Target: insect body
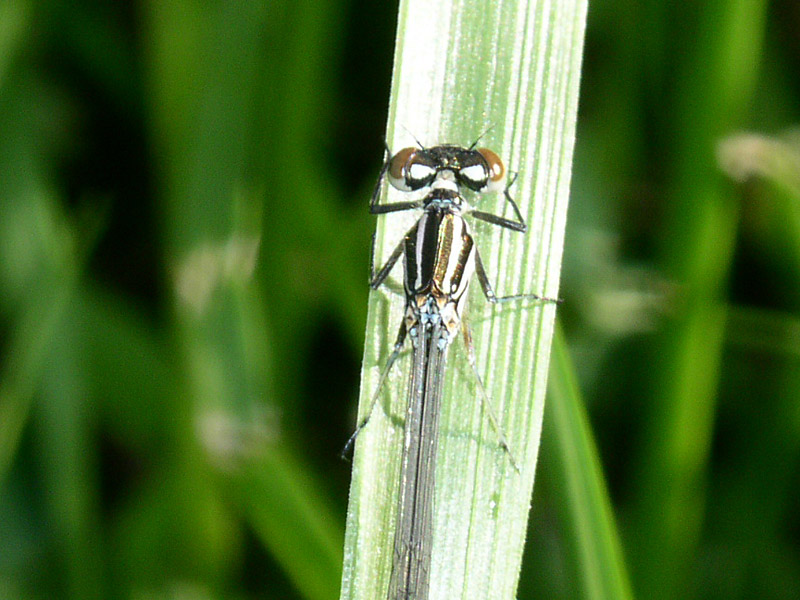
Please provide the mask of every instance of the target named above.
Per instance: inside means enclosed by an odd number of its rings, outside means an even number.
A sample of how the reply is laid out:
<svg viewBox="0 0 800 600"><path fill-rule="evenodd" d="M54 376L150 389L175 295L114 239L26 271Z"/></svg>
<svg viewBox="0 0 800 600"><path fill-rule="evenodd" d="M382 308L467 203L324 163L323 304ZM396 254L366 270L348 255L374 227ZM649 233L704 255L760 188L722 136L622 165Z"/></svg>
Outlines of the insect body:
<svg viewBox="0 0 800 600"><path fill-rule="evenodd" d="M503 163L493 151L481 148L441 145L428 148L407 148L388 158L384 164L370 204L370 213L377 214L422 209L423 213L396 247L384 265L372 275L371 286L375 290L384 282L400 257L404 256L404 275L405 313L392 351L383 369L367 415L359 424L347 447L367 423L385 379L408 338L413 346L412 366L406 415L404 449L388 600L427 600L429 595L433 522L433 505L440 408L444 370L448 351L459 330L463 332L470 361L477 379L486 411L503 447L517 467L497 422L477 371L469 331L462 318L467 298L467 290L473 274L477 276L487 300L493 303L520 299L551 300L530 294L497 297L490 284L464 214L518 232L526 231L526 225L515 202L510 195ZM515 215L513 219L471 209L463 193L466 189L479 193L502 190ZM383 182L386 177L395 188L406 192L427 191L421 199L383 204L378 202Z"/></svg>

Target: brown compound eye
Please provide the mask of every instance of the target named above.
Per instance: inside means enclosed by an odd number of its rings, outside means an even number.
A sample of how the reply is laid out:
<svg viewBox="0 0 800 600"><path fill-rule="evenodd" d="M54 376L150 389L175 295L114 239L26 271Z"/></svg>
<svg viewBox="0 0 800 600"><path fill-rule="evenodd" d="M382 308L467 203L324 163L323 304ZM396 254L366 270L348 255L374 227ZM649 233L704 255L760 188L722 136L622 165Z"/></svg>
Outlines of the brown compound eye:
<svg viewBox="0 0 800 600"><path fill-rule="evenodd" d="M419 189L430 183L436 173L435 168L429 164L427 157L423 156L417 148L410 147L401 150L391 158L388 170L388 178L392 186L401 191L411 191Z"/></svg>
<svg viewBox="0 0 800 600"><path fill-rule="evenodd" d="M405 183L406 169L408 162L416 153L416 149L412 147L401 149L392 157L389 164L388 175L391 184L398 189L404 190Z"/></svg>
<svg viewBox="0 0 800 600"><path fill-rule="evenodd" d="M498 191L502 190L505 182L506 174L505 166L499 156L491 150L486 148L480 148L476 150L485 160L489 170L486 191Z"/></svg>

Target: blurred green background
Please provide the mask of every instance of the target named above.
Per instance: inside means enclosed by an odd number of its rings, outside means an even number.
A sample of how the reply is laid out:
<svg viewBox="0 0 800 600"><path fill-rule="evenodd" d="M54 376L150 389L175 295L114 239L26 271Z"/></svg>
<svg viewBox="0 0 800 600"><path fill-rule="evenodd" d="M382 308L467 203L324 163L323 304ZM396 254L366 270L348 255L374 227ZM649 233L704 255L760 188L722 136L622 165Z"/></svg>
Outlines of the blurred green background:
<svg viewBox="0 0 800 600"><path fill-rule="evenodd" d="M380 164L390 77L396 6L364 0L105 2L98 0L1 0L0 5L0 599L336 598L350 467L338 455L355 422L358 374L366 311L370 219L366 204ZM617 0L590 4L560 313L600 450L636 595L640 598L790 599L800 596L800 138L800 7L795 0L670 2ZM551 428L547 418L519 598L576 598L580 595Z"/></svg>

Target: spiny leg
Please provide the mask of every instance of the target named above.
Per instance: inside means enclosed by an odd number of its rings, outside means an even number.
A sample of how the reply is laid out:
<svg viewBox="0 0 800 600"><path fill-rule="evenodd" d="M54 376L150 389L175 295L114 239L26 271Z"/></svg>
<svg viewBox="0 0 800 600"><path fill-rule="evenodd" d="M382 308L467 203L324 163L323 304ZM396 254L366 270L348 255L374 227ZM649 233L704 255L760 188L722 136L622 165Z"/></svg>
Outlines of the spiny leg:
<svg viewBox="0 0 800 600"><path fill-rule="evenodd" d="M506 201L510 203L518 221L522 226L526 228L527 226L517 205L515 201L510 194L510 189L515 182L518 176L518 172L514 172L511 176L509 181L504 191L504 196Z"/></svg>
<svg viewBox="0 0 800 600"><path fill-rule="evenodd" d="M375 273L374 267L376 236L374 232L371 239L370 260L369 266L370 272L369 284L373 289L377 289L385 280L393 267L403 252L405 238L400 241L393 251L386 263L381 268L378 273ZM409 203L398 203L381 206L377 204L382 186L391 158L391 154L387 145L386 149L387 157L382 167L370 201L370 213L375 214L389 212L393 210L404 210L415 207L405 206ZM406 207L397 208L390 210L382 210L387 208L396 207L398 204Z"/></svg>
<svg viewBox="0 0 800 600"><path fill-rule="evenodd" d="M403 346L406 335L406 328L405 321L402 321L397 336L394 347L380 376L377 389L372 398L366 417L357 425L356 429L347 442L341 454L344 458L349 451L360 431L365 427L369 420L376 404L381 390L392 366L398 357ZM373 243L370 258L370 287L375 290L384 284L390 272L404 251L406 238L416 230L416 223L397 245L386 262L376 274L374 270L374 250L375 238L373 234Z"/></svg>
<svg viewBox="0 0 800 600"><path fill-rule="evenodd" d="M402 247L405 240L403 239L394 250L387 262L381 269L380 273L376 274L374 266L375 246L375 233L372 234L372 245L370 253L369 272L369 284L372 289L377 289L382 285L385 289L394 294L401 297L405 297L403 286L387 278L389 274L402 253Z"/></svg>
<svg viewBox="0 0 800 600"><path fill-rule="evenodd" d="M513 468L519 473L519 468L501 427L500 426L494 411L491 400L486 391L477 367L471 332L469 326L466 322L462 319L461 326L469 363L477 380L483 406L492 427L498 437L499 444L506 453Z"/></svg>
<svg viewBox="0 0 800 600"><path fill-rule="evenodd" d="M491 213L480 211L471 211L471 215L476 218L497 226L503 227L514 231L523 232L527 231L527 225L516 203L511 196L509 190L516 180L518 174L514 173L511 178L504 191L505 200L510 203L515 214L516 219L510 219Z"/></svg>
<svg viewBox="0 0 800 600"><path fill-rule="evenodd" d="M377 273L374 270L375 240L375 234L372 235L372 246L370 254L370 279L369 284L372 289L377 289L386 279L399 258L402 254L404 250L404 246L405 238L401 239L386 262Z"/></svg>
<svg viewBox="0 0 800 600"><path fill-rule="evenodd" d="M387 145L386 150L386 158L379 173L379 177L374 188L370 201L370 214L383 214L420 208L424 205L421 200L398 202L380 205L379 200L381 191L386 174L389 168L392 156Z"/></svg>
<svg viewBox="0 0 800 600"><path fill-rule="evenodd" d="M406 336L406 329L405 320L403 320L399 329L392 353L390 355L380 375L377 387L371 399L368 410L365 417L358 423L355 430L346 443L341 453L342 458L346 458L357 437L360 432L367 424L377 403L380 393L386 380L391 368L398 357L404 345L404 341Z"/></svg>
<svg viewBox="0 0 800 600"><path fill-rule="evenodd" d="M373 234L373 243L370 258L370 287L377 290L386 280L389 274L396 263L405 250L405 240L416 235L417 224L414 224L399 242L386 262L376 274L374 271L375 236Z"/></svg>
<svg viewBox="0 0 800 600"><path fill-rule="evenodd" d="M523 300L532 300L550 303L560 304L563 300L553 298L545 297L534 294L518 294L498 297L495 293L488 279L479 251L476 246L475 251L475 271L487 301L494 304Z"/></svg>

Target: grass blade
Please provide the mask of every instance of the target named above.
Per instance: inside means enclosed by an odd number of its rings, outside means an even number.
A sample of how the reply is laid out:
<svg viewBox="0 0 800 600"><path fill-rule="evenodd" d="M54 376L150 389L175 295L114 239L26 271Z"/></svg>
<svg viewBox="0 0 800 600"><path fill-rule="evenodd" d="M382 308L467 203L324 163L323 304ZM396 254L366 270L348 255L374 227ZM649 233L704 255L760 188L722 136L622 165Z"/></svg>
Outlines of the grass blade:
<svg viewBox="0 0 800 600"><path fill-rule="evenodd" d="M488 128L480 143L499 152L511 170L521 172L513 192L529 222L529 232L523 236L476 224L475 238L498 294L529 292L556 296L568 196L586 3L580 0L556 3L455 1L434 4L411 0L401 3L387 138L393 150L415 144L415 136L424 144L453 143L469 145ZM489 308L474 289L471 313L479 366L504 430L523 472L517 474L501 451L481 407L460 343L453 349L442 409L435 515L431 598L512 598L516 590L540 435L555 306ZM403 363L389 378L382 400L358 441L354 464L346 538L342 599L382 598L388 584L402 440L402 418L407 384ZM401 317L402 300L379 292L371 296L362 382L361 411L365 411ZM376 261L385 258L416 217L379 218ZM502 212L502 197L482 201L481 210Z"/></svg>
<svg viewBox="0 0 800 600"><path fill-rule="evenodd" d="M574 368L561 329L557 327L553 344L553 362L550 376L547 421L554 429L552 436L555 446L553 454L558 465L553 471L566 500L564 509L571 528L568 538L572 543L580 575L583 597L594 600L628 600L633 598L618 534L596 446L582 401Z"/></svg>

